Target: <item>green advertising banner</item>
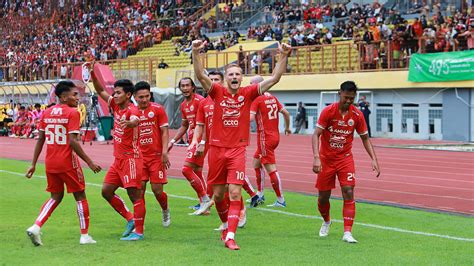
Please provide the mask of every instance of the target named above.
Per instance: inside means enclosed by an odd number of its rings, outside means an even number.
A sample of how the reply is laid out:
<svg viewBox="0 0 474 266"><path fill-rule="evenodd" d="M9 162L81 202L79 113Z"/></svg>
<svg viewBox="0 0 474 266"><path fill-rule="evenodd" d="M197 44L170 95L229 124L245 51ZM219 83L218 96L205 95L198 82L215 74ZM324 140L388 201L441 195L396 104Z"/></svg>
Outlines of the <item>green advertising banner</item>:
<svg viewBox="0 0 474 266"><path fill-rule="evenodd" d="M442 82L451 81L474 80L474 51L462 51L460 52L448 52L438 53L420 54L416 53L412 55L410 59L408 81L415 82Z"/></svg>

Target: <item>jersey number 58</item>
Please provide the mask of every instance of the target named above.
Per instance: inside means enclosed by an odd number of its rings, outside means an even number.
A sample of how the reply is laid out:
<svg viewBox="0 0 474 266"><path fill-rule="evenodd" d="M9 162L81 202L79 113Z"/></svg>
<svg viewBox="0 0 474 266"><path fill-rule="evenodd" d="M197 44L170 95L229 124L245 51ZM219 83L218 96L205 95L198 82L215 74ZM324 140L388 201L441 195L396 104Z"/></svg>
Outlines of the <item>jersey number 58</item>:
<svg viewBox="0 0 474 266"><path fill-rule="evenodd" d="M67 141L67 134L66 136L67 131L65 127L62 125L51 125L51 124L46 126L45 130L46 142L48 144L52 144L65 145Z"/></svg>

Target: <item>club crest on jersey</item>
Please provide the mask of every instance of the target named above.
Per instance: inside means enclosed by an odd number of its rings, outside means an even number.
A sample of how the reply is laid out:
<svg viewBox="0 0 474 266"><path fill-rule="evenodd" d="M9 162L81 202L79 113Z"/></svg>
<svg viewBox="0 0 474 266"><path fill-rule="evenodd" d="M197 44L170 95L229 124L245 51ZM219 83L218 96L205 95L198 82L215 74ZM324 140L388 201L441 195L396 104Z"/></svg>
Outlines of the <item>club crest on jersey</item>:
<svg viewBox="0 0 474 266"><path fill-rule="evenodd" d="M154 116L154 112L149 112L148 115L149 118L153 118Z"/></svg>
<svg viewBox="0 0 474 266"><path fill-rule="evenodd" d="M348 125L351 126L355 125L354 124L354 120L353 119L349 119L348 121Z"/></svg>
<svg viewBox="0 0 474 266"><path fill-rule="evenodd" d="M121 120L126 120L126 115L124 113L121 118Z"/></svg>
<svg viewBox="0 0 474 266"><path fill-rule="evenodd" d="M194 111L194 106L192 104L190 107L190 111Z"/></svg>
<svg viewBox="0 0 474 266"><path fill-rule="evenodd" d="M238 101L240 102L244 101L245 97L242 95L238 97Z"/></svg>

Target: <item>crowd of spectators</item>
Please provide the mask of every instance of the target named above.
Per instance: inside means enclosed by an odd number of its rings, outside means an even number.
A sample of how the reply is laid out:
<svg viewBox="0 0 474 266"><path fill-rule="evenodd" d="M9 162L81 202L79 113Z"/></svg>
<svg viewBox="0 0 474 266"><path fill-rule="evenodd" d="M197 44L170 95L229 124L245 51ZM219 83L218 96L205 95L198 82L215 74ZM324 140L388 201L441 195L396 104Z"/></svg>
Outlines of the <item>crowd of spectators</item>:
<svg viewBox="0 0 474 266"><path fill-rule="evenodd" d="M98 1L99 4L85 5L80 2L72 8L65 8L64 1L60 1L60 6L51 10L41 1L3 1L0 5L0 26L3 37L0 44L0 81L2 77L13 81L41 79L47 79L55 73L64 74L71 69L61 69L60 63L71 63L95 60L107 60L124 58L154 43L158 43L173 36L180 36L194 26L193 22L189 20L189 16L200 8L200 1L122 1Z"/></svg>
<svg viewBox="0 0 474 266"><path fill-rule="evenodd" d="M265 24L257 27L250 27L247 34L248 38L260 41L288 41L293 46L300 46L330 44L336 41L352 40L358 44L365 62L374 66L380 54L387 55L389 50L392 59L398 62L408 58L414 52L441 52L474 49L474 9L456 10L448 6L447 10L442 10L440 3L435 3L432 8L428 6L412 5L410 9L411 15L401 15L397 9L385 7L376 0L371 4L360 5L356 3L347 4L323 5L316 4L295 6L281 1L265 8ZM284 40L284 36L288 36L288 40ZM406 20L407 16L412 18Z"/></svg>

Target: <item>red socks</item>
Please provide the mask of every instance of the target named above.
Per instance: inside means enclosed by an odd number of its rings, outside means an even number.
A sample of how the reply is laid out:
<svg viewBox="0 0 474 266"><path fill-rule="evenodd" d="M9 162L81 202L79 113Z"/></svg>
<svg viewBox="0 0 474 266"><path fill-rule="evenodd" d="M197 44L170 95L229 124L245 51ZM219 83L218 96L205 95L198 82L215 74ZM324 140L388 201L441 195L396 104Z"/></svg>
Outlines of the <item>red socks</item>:
<svg viewBox="0 0 474 266"><path fill-rule="evenodd" d="M228 198L224 197L224 199L220 201L217 201L217 199L215 199L215 206L222 223L226 223L228 220L228 215L229 203Z"/></svg>
<svg viewBox="0 0 474 266"><path fill-rule="evenodd" d="M351 232L353 223L354 221L356 211L355 206L355 201L353 200L344 200L343 210L344 228L344 232Z"/></svg>
<svg viewBox="0 0 474 266"><path fill-rule="evenodd" d="M132 218L133 220L133 215L126 206L125 203L120 196L116 195L114 195L114 196L109 202L112 207L123 217L128 221L130 221Z"/></svg>
<svg viewBox="0 0 474 266"><path fill-rule="evenodd" d="M265 173L263 168L254 168L256 175L256 179L258 192L263 192L264 188Z"/></svg>
<svg viewBox="0 0 474 266"><path fill-rule="evenodd" d="M81 234L88 234L88 230L90 217L89 212L89 208L87 200L81 200L83 201L78 201L76 202L77 206L77 212L79 220Z"/></svg>
<svg viewBox="0 0 474 266"><path fill-rule="evenodd" d="M281 188L281 182L280 177L278 171L276 171L269 173L269 174L272 186L275 192L277 197L282 197Z"/></svg>
<svg viewBox="0 0 474 266"><path fill-rule="evenodd" d="M146 212L145 204L142 198L141 200L136 201L133 206L134 206L134 213L133 217L135 226L135 232L138 234L143 234L144 230L144 223Z"/></svg>
<svg viewBox="0 0 474 266"><path fill-rule="evenodd" d="M322 204L321 201L318 200L318 209L325 222L329 222L330 220L330 205L329 200L327 204Z"/></svg>
<svg viewBox="0 0 474 266"><path fill-rule="evenodd" d="M243 189L250 195L248 196L253 197L257 194L254 189L247 175L246 174L244 180Z"/></svg>
<svg viewBox="0 0 474 266"><path fill-rule="evenodd" d="M52 213L58 205L59 203L53 199L51 198L44 203L41 209L40 213L35 222L35 224L39 226L40 227L46 222L51 215Z"/></svg>
<svg viewBox="0 0 474 266"><path fill-rule="evenodd" d="M168 204L167 195L164 191L160 193L159 196L155 196L160 205L162 209L163 210L167 210L168 208Z"/></svg>
<svg viewBox="0 0 474 266"><path fill-rule="evenodd" d="M230 201L229 211L228 214L228 238L229 238L233 239L238 225L240 215L241 207L241 201ZM230 232L231 234L230 236L229 234Z"/></svg>
<svg viewBox="0 0 474 266"><path fill-rule="evenodd" d="M199 176L195 173L191 167L187 166L183 166L182 169L182 173L190 183L193 188L196 192L199 198L203 197L206 193L205 189L205 185ZM202 176L202 171L201 174Z"/></svg>

